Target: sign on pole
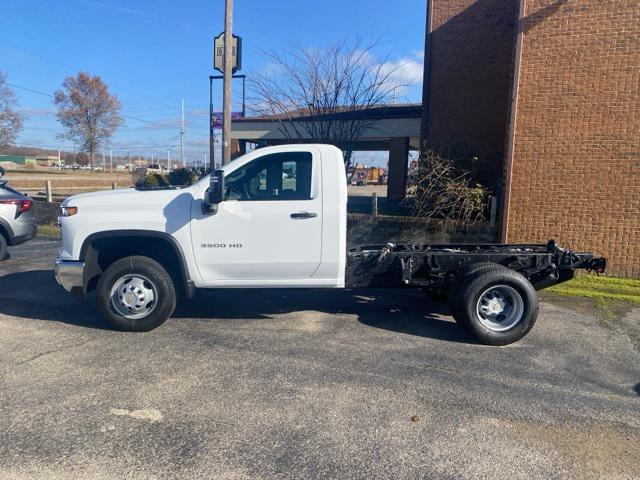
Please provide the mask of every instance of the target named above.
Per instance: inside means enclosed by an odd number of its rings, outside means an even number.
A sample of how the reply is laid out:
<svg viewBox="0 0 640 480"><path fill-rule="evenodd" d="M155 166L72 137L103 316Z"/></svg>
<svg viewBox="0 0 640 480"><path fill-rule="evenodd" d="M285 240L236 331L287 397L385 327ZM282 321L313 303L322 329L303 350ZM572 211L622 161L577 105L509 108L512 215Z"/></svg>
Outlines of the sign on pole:
<svg viewBox="0 0 640 480"><path fill-rule="evenodd" d="M214 38L214 68L221 73L224 73L224 31ZM232 74L234 74L241 69L242 45L242 38L236 35L233 35L232 46Z"/></svg>
<svg viewBox="0 0 640 480"><path fill-rule="evenodd" d="M211 123L212 127L222 127L223 123L223 113L221 112L213 112L212 117L212 121ZM231 118L234 119L238 119L243 118L243 113L241 112L231 112Z"/></svg>

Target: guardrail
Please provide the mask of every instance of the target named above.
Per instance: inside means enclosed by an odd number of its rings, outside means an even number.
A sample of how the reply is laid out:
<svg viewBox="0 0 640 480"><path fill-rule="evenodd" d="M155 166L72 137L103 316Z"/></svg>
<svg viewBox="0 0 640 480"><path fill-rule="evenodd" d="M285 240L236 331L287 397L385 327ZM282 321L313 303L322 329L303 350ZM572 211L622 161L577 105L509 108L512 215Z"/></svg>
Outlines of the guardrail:
<svg viewBox="0 0 640 480"><path fill-rule="evenodd" d="M60 187L55 192L51 180L46 180L44 183L44 189L41 187L19 187L20 191L27 193L35 200L41 200L50 203L54 201L54 197L63 198L74 192L86 192L99 191L113 189L117 189L118 185L116 181L111 182L111 185L91 186L68 186Z"/></svg>

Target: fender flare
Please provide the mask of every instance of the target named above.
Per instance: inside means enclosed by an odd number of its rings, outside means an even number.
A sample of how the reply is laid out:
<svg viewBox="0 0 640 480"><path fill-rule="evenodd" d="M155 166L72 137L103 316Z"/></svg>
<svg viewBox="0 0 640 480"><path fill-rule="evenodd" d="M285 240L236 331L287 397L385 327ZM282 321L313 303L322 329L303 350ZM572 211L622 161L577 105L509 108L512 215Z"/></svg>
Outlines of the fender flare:
<svg viewBox="0 0 640 480"><path fill-rule="evenodd" d="M86 237L83 242L80 251L79 260L85 263L83 278L82 297L86 295L89 282L96 276L102 274L102 270L99 265L97 259L98 255L93 246L93 241L107 238L128 237L149 238L160 239L168 242L177 255L180 271L180 276L184 286L184 293L188 299L192 299L195 295L195 284L190 278L185 256L181 246L177 240L171 235L165 232L146 230L124 229L122 230L111 230L93 233Z"/></svg>

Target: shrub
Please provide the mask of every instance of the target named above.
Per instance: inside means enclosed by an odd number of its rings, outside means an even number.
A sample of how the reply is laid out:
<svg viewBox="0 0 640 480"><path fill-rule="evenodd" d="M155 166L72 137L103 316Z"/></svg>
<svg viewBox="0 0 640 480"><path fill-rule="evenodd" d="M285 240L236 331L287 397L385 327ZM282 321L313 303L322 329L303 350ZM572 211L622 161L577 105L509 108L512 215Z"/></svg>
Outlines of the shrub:
<svg viewBox="0 0 640 480"><path fill-rule="evenodd" d="M160 174L156 173L149 173L145 176L137 179L135 183L135 188L148 189L161 188L169 185L166 180L165 177Z"/></svg>
<svg viewBox="0 0 640 480"><path fill-rule="evenodd" d="M409 173L409 192L413 195L412 216L447 220L463 225L469 225L484 219L486 197L488 192L482 185L471 180L468 173L459 171L452 160L444 158L432 151L426 150L421 153L419 160Z"/></svg>
<svg viewBox="0 0 640 480"><path fill-rule="evenodd" d="M197 179L197 174L193 170L189 170L185 168L180 168L174 170L169 173L168 177L168 181L170 185L183 186L188 186L193 184Z"/></svg>

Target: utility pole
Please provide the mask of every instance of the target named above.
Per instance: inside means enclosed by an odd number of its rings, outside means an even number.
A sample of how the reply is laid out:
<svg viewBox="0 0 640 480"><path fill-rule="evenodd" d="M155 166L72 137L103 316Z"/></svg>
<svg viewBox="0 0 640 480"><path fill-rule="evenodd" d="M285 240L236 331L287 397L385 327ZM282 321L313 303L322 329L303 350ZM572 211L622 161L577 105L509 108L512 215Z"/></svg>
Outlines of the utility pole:
<svg viewBox="0 0 640 480"><path fill-rule="evenodd" d="M112 150L111 148L109 153L110 155L110 172L113 173L113 157Z"/></svg>
<svg viewBox="0 0 640 480"><path fill-rule="evenodd" d="M103 149L102 156L102 171L106 170L105 169L105 152Z"/></svg>
<svg viewBox="0 0 640 480"><path fill-rule="evenodd" d="M184 100L185 99L181 98L181 118L180 139L180 162L183 163L184 161L184 133L185 135L184 126Z"/></svg>
<svg viewBox="0 0 640 480"><path fill-rule="evenodd" d="M170 154L170 150L167 150L167 170L170 171L171 171L171 165Z"/></svg>
<svg viewBox="0 0 640 480"><path fill-rule="evenodd" d="M223 151L222 165L229 164L231 157L230 151L231 131L231 95L232 73L233 64L232 63L232 42L233 0L225 0L225 20L224 43L224 53L223 58L224 62L223 81Z"/></svg>

